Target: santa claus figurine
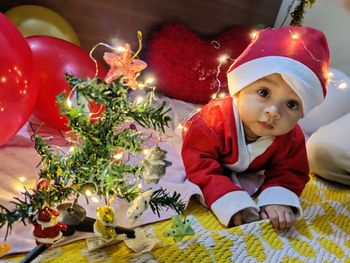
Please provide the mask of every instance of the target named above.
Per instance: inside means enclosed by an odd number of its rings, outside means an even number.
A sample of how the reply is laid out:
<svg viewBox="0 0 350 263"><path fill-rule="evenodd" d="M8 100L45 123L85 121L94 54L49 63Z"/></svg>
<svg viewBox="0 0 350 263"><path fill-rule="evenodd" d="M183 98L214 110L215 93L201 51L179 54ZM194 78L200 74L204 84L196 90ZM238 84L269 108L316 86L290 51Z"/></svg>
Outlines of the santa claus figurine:
<svg viewBox="0 0 350 263"><path fill-rule="evenodd" d="M59 212L51 208L46 205L41 209L40 209L36 215L31 216L30 220L34 227L33 235L35 236L37 245L44 244L47 246L51 246L55 241L59 240L62 236L62 231L67 231L67 225L66 225L58 221Z"/></svg>

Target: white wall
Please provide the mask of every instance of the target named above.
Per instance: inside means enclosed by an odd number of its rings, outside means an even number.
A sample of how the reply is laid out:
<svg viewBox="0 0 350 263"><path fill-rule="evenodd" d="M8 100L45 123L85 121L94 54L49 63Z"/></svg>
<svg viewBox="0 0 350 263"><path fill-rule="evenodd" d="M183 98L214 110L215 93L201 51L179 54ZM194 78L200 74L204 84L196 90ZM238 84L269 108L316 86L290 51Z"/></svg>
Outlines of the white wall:
<svg viewBox="0 0 350 263"><path fill-rule="evenodd" d="M304 25L316 28L324 32L328 40L331 54L331 66L340 70L350 76L350 0L316 0L316 2L311 9L306 8L304 16ZM280 27L287 13L288 7L294 0L283 0L278 16L275 23L275 27ZM284 25L288 25L290 21L290 15L284 24ZM299 1L296 0L294 5Z"/></svg>

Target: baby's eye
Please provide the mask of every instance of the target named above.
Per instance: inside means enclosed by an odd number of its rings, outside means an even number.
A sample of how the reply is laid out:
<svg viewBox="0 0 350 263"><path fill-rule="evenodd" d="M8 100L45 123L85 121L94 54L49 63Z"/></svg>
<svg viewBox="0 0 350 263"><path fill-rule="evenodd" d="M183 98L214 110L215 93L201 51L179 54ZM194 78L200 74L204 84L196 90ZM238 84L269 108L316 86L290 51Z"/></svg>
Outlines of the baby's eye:
<svg viewBox="0 0 350 263"><path fill-rule="evenodd" d="M291 100L289 102L288 100L286 104L289 109L295 110L299 109L299 103L297 101Z"/></svg>
<svg viewBox="0 0 350 263"><path fill-rule="evenodd" d="M259 89L257 92L259 96L264 97L268 97L270 94L269 90L264 88L265 89Z"/></svg>

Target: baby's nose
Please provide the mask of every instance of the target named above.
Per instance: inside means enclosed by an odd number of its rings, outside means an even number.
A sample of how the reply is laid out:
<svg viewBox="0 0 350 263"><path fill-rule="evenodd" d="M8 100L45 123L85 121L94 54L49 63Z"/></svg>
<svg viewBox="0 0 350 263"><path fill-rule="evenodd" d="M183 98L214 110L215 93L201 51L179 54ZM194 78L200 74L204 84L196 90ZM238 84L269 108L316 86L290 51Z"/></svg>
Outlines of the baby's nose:
<svg viewBox="0 0 350 263"><path fill-rule="evenodd" d="M264 111L265 115L266 115L271 118L275 119L279 119L281 118L281 114L279 109L278 106L274 105L270 105L266 107Z"/></svg>

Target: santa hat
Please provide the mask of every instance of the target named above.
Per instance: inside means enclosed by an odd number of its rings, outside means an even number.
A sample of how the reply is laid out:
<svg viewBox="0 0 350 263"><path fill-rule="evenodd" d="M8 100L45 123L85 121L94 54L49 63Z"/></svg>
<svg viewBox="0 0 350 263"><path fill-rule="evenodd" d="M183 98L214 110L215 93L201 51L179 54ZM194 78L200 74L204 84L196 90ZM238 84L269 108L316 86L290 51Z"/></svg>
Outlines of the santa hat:
<svg viewBox="0 0 350 263"><path fill-rule="evenodd" d="M323 33L315 29L307 27L289 26L277 29L266 29L259 32L245 50L235 61L230 67L227 74L229 91L232 96L237 93L248 85L265 76L275 73L279 73L287 84L292 88L302 101L304 113L304 116L315 107L322 103L326 94L326 90L330 55L326 38Z"/></svg>
<svg viewBox="0 0 350 263"><path fill-rule="evenodd" d="M56 217L60 214L57 211L47 206L46 206L40 210L38 214L37 219L42 222L50 222L52 218L52 217Z"/></svg>

